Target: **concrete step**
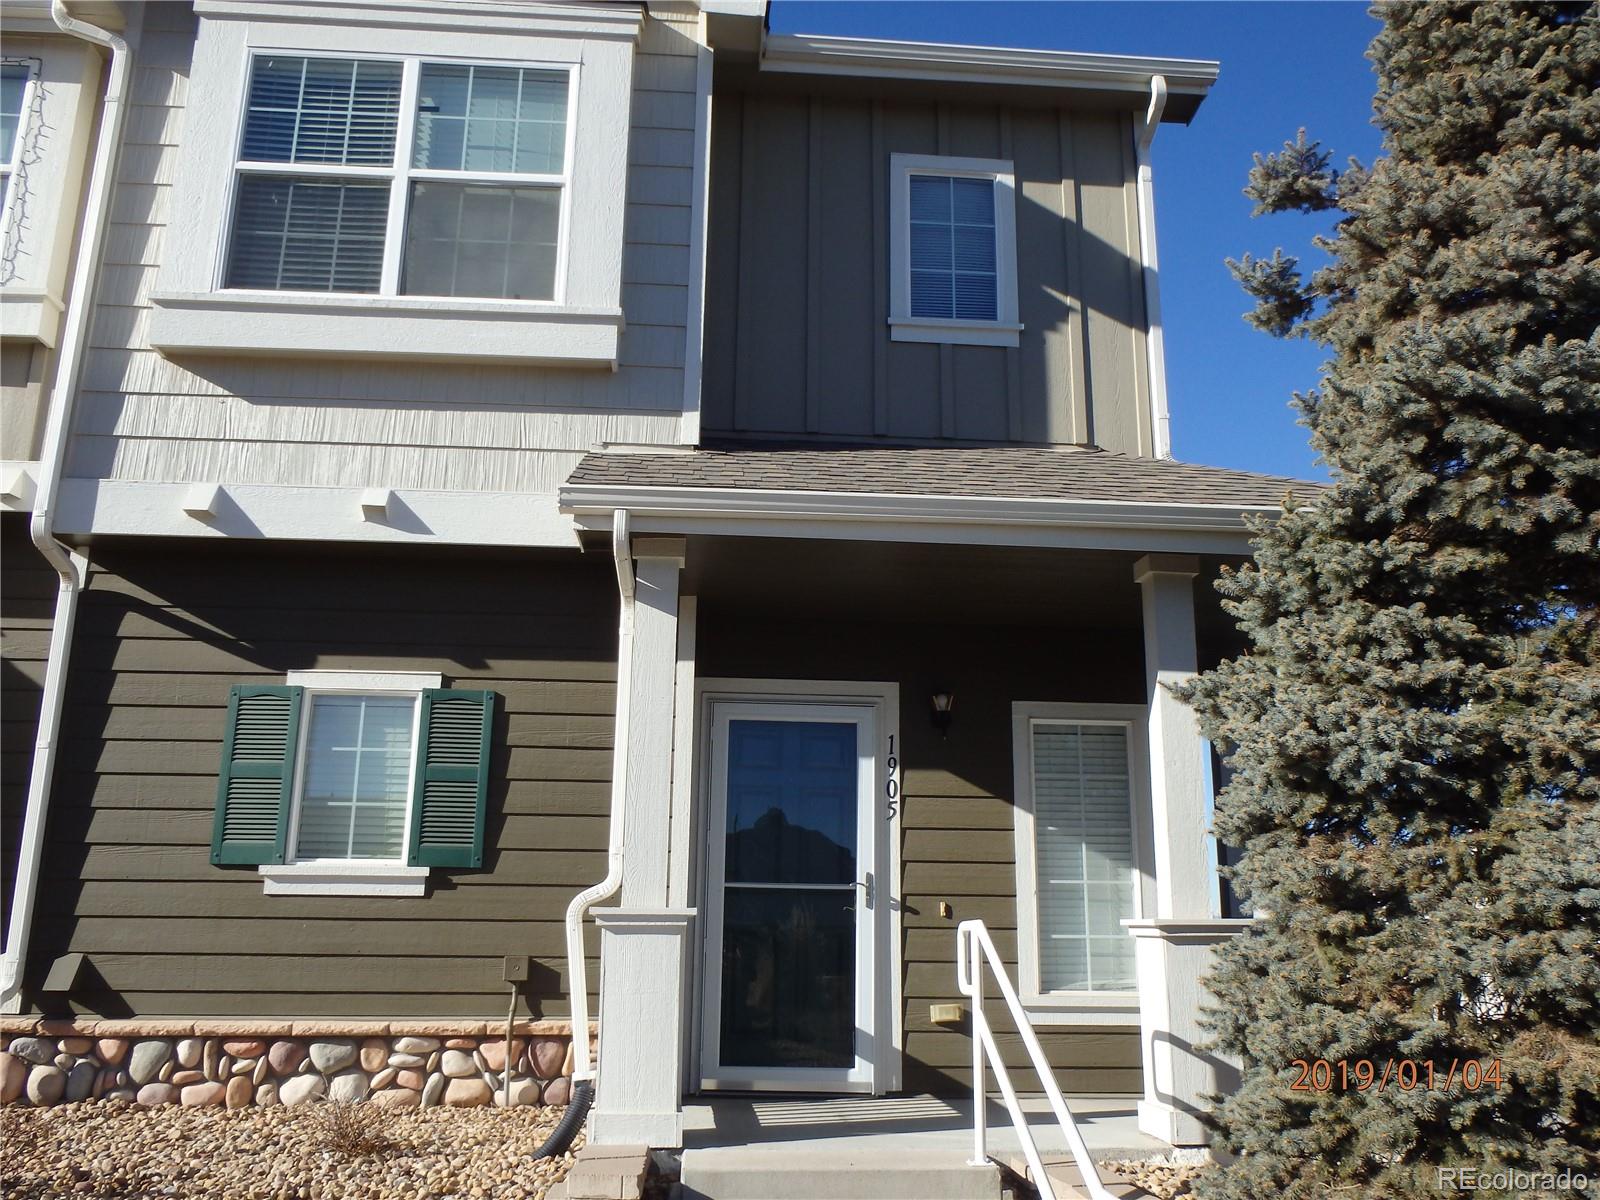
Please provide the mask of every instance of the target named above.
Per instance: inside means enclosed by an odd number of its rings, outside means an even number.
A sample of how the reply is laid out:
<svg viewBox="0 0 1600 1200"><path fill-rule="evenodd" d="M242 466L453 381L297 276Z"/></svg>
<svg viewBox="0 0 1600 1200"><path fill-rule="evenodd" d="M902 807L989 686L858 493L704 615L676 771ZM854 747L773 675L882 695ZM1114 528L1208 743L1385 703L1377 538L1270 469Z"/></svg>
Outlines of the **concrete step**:
<svg viewBox="0 0 1600 1200"><path fill-rule="evenodd" d="M1088 1200L1089 1193L1085 1190L1083 1177L1071 1155L1047 1155L1041 1155L1043 1166L1058 1200ZM1117 1179L1101 1169L1099 1176L1106 1189L1119 1200L1152 1200L1150 1193L1130 1183ZM1019 1151L1006 1156L1006 1165L1019 1177L1031 1183L1037 1182L1024 1157Z"/></svg>
<svg viewBox="0 0 1600 1200"><path fill-rule="evenodd" d="M798 1147L744 1146L684 1151L681 1174L681 1200L1001 1200L1001 1171L996 1165L972 1166L957 1152L873 1148L870 1152L836 1151L809 1151Z"/></svg>

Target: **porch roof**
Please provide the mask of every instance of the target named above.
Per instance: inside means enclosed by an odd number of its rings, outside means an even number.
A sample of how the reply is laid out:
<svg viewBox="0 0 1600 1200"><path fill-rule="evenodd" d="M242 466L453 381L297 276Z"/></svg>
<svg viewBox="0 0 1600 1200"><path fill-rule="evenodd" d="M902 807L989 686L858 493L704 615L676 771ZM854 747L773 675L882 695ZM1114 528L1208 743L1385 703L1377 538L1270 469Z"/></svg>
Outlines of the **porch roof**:
<svg viewBox="0 0 1600 1200"><path fill-rule="evenodd" d="M835 494L1124 503L1278 510L1291 492L1303 502L1325 489L1325 485L1297 479L1166 460L1139 458L1094 448L1006 446L960 447L886 447L855 445L715 444L697 450L602 450L585 455L562 488L564 504L614 489L658 488Z"/></svg>

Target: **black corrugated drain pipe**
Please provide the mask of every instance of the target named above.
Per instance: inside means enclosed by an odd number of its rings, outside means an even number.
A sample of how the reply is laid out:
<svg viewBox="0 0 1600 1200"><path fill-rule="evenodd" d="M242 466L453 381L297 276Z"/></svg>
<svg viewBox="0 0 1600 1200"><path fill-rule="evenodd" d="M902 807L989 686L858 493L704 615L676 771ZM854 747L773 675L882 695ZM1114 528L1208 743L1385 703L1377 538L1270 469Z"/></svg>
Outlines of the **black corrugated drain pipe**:
<svg viewBox="0 0 1600 1200"><path fill-rule="evenodd" d="M583 1080L576 1083L565 1114L557 1127L533 1155L534 1159L559 1156L567 1150L583 1125L593 1101L594 1089L592 1080Z"/></svg>

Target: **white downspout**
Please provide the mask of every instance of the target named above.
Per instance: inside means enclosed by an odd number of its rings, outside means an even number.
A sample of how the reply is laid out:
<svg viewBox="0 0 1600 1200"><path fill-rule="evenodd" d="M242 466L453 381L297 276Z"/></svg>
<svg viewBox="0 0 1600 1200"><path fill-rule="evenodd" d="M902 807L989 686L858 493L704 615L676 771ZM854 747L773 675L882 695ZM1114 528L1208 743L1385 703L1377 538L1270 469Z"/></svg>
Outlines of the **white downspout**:
<svg viewBox="0 0 1600 1200"><path fill-rule="evenodd" d="M1146 356L1155 457L1169 460L1172 455L1164 354L1164 342L1159 293L1159 276L1156 243L1154 196L1150 149L1166 104L1167 86L1164 76L1154 75L1151 79L1150 103L1136 142L1137 185L1136 191L1143 290L1146 310Z"/></svg>
<svg viewBox="0 0 1600 1200"><path fill-rule="evenodd" d="M52 528L63 469L74 401L82 371L83 353L113 184L113 174L125 112L125 93L130 73L131 52L124 38L71 16L62 0L52 0L51 15L62 32L109 49L111 58L68 307L40 455L40 467L30 531L35 547L57 572L60 580L41 700L9 926L0 965L0 1012L18 1013L32 917L36 899L73 625L87 560L54 539Z"/></svg>
<svg viewBox="0 0 1600 1200"><path fill-rule="evenodd" d="M578 894L569 905L566 914L566 930L574 1070L572 1077L574 1086L596 1076L591 1060L587 998L586 958L583 942L583 924L590 907L616 893L622 884L624 823L630 701L630 667L634 630L635 579L627 510L617 509L614 515L612 529L613 552L620 597L616 712L607 875L604 879Z"/></svg>

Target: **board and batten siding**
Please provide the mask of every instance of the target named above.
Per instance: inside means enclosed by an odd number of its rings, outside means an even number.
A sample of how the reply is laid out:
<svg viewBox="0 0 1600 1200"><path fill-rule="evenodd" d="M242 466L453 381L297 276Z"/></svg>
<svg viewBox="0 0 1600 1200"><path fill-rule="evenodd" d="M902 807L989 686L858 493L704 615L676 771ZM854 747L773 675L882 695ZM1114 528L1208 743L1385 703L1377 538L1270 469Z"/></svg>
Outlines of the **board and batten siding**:
<svg viewBox="0 0 1600 1200"><path fill-rule="evenodd" d="M102 981L72 1003L105 1016L493 1019L506 1011L502 957L525 953L535 960L524 1009L541 1018L567 1015L563 912L574 894L605 875L615 683L616 589L609 562L556 551L350 550L320 552L238 543L101 539L79 609L29 977L33 983L59 954L84 952ZM282 683L287 670L312 668L439 671L451 687L492 690L497 696L483 870L432 869L424 898L267 896L256 868L211 865L211 832L229 689L239 683Z"/></svg>
<svg viewBox="0 0 1600 1200"><path fill-rule="evenodd" d="M1137 632L1076 628L854 623L811 620L799 613L765 620L703 594L699 602L696 671L704 678L870 680L899 684L904 799L901 822L904 1030L904 1091L943 1094L971 1092L971 1028L933 1025L928 1016L931 1003L962 1002L955 978L955 930L959 920L983 918L1015 979L1017 937L1011 705L1014 700L1143 703L1142 657ZM1142 1087L1137 1026L1128 1028L1037 1031L1061 1086L1069 1092L1134 1093ZM987 1008L1005 1061L1019 1090L1040 1090L1019 1036L1000 1002ZM952 690L958 699L947 739L941 740L929 721L930 696L937 687ZM940 916L940 901L951 904L952 917Z"/></svg>
<svg viewBox="0 0 1600 1200"><path fill-rule="evenodd" d="M714 98L703 425L708 434L895 440L1091 444L1130 454L1151 454L1131 113L812 97L719 89ZM889 336L890 155L898 153L1013 160L1015 168L1021 346L1010 348L895 342Z"/></svg>
<svg viewBox="0 0 1600 1200"><path fill-rule="evenodd" d="M143 24L67 472L71 478L553 493L585 450L602 441L677 443L683 423L685 342L688 319L697 43L693 18L671 14L646 16L636 54L622 272L625 323L618 370L400 361L220 357L172 362L149 347L150 293L157 289L175 174L181 167L189 66L197 22L188 4L162 3L141 6Z"/></svg>

